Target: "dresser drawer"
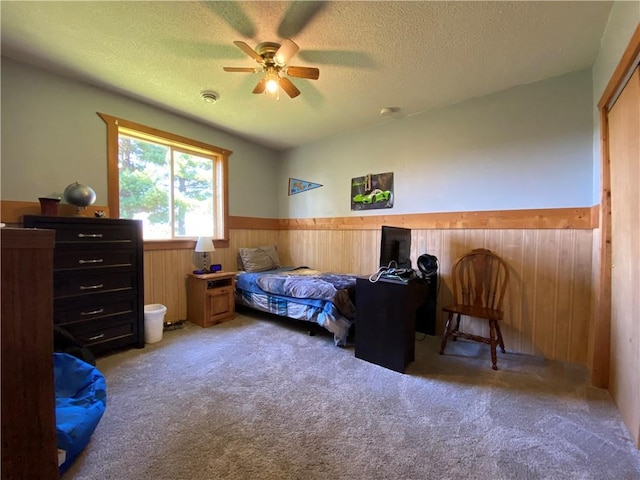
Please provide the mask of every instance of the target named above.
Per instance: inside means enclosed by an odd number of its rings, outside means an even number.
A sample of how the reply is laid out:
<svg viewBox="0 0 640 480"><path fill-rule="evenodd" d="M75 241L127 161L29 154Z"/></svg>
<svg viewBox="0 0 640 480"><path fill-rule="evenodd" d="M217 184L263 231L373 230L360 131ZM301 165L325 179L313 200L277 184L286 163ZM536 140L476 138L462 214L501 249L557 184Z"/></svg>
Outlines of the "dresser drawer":
<svg viewBox="0 0 640 480"><path fill-rule="evenodd" d="M92 225L71 225L64 229L60 229L56 230L56 243L93 243L114 242L126 244L136 244L136 231L130 227L126 226L116 226L108 225L94 224Z"/></svg>
<svg viewBox="0 0 640 480"><path fill-rule="evenodd" d="M108 243L121 243L125 245L137 245L141 240L141 222L133 220L103 219L84 217L57 217L35 216L24 216L25 227L33 228L56 229L56 249L58 244L73 243L77 244Z"/></svg>
<svg viewBox="0 0 640 480"><path fill-rule="evenodd" d="M54 275L54 298L87 295L94 295L107 292L124 292L129 291L133 292L138 290L138 285L137 272L133 271L119 273L105 274L98 273L94 274L87 273L79 274L72 274L72 272L56 272Z"/></svg>
<svg viewBox="0 0 640 480"><path fill-rule="evenodd" d="M85 269L109 269L109 267L132 267L135 263L137 256L137 251L130 249L126 250L116 249L110 250L91 248L74 249L66 248L59 248L55 250L54 259L54 270Z"/></svg>
<svg viewBox="0 0 640 480"><path fill-rule="evenodd" d="M90 347L99 344L137 335L136 323L132 320L123 322L95 321L89 321L71 325L66 325L64 328L77 340L84 346Z"/></svg>
<svg viewBox="0 0 640 480"><path fill-rule="evenodd" d="M90 321L119 321L138 317L138 297L135 295L124 296L115 294L101 294L88 296L77 298L75 297L56 300L54 304L54 323L61 325Z"/></svg>

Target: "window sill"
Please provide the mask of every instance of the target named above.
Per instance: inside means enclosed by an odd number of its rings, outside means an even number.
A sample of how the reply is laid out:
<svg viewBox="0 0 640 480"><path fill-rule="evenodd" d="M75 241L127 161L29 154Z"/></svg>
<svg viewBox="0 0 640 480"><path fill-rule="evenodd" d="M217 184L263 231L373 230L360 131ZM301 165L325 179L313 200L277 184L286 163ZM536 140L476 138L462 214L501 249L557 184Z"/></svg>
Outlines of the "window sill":
<svg viewBox="0 0 640 480"><path fill-rule="evenodd" d="M194 249L196 244L196 239L186 239L184 240L144 240L144 251L169 250ZM222 248L229 248L229 241L222 239L215 239L214 242L215 249Z"/></svg>

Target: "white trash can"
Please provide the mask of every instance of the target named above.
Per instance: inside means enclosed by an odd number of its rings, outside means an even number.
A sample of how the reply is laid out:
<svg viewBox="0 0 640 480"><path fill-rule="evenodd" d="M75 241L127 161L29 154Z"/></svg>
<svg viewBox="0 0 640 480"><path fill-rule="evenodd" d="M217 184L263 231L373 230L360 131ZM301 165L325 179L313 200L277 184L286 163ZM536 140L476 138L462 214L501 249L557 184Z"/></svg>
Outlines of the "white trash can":
<svg viewBox="0 0 640 480"><path fill-rule="evenodd" d="M144 306L144 321L145 343L155 343L162 340L164 323L164 319L167 309L163 304L150 304Z"/></svg>

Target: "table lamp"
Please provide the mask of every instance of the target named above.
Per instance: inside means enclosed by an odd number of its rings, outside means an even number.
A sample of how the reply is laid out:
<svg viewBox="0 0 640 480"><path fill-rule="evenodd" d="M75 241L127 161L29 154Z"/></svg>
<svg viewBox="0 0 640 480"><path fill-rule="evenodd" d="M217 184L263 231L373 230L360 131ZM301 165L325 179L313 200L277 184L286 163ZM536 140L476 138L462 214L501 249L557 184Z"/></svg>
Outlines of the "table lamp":
<svg viewBox="0 0 640 480"><path fill-rule="evenodd" d="M193 272L197 274L207 273L209 269L209 252L215 252L215 247L211 238L209 237L198 237L195 248L195 252L202 254L202 269Z"/></svg>

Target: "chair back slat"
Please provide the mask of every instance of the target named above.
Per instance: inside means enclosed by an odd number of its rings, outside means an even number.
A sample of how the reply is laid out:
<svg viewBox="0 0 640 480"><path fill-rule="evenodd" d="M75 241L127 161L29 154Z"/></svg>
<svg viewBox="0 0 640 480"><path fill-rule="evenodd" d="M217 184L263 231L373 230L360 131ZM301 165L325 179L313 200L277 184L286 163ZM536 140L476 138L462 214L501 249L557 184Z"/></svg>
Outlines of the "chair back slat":
<svg viewBox="0 0 640 480"><path fill-rule="evenodd" d="M506 262L494 253L486 249L475 249L459 258L454 264L452 272L454 302L457 304L497 310L501 310L504 297L509 279L509 271Z"/></svg>

